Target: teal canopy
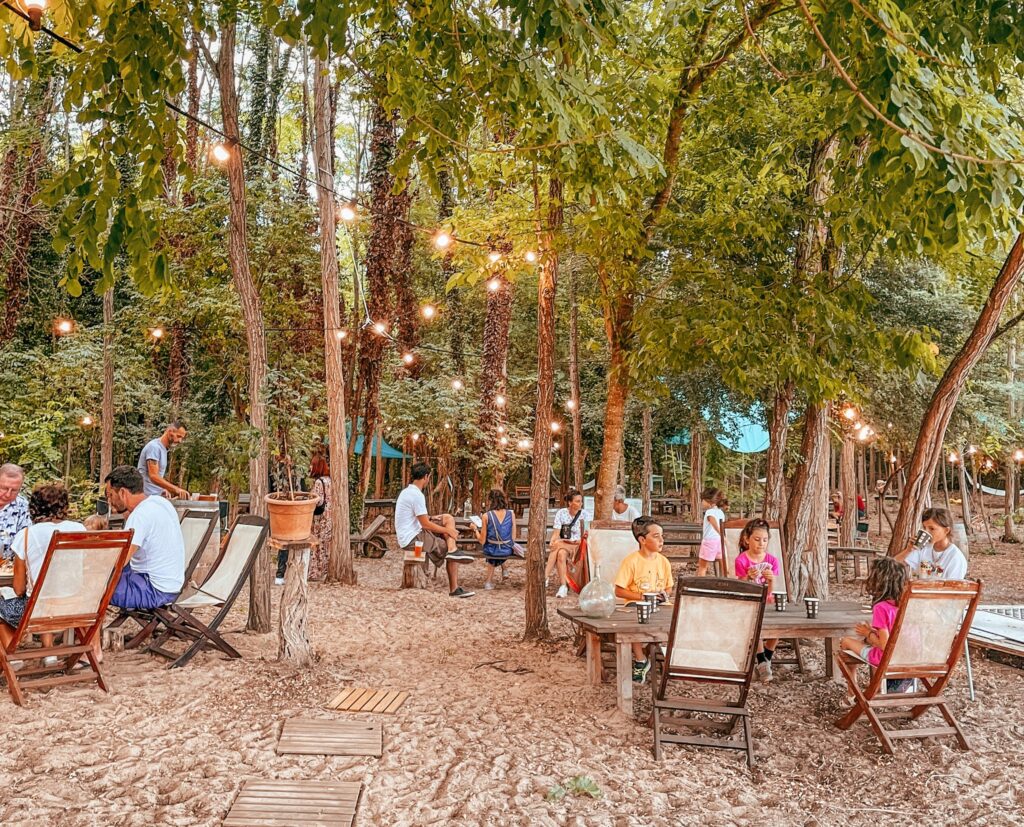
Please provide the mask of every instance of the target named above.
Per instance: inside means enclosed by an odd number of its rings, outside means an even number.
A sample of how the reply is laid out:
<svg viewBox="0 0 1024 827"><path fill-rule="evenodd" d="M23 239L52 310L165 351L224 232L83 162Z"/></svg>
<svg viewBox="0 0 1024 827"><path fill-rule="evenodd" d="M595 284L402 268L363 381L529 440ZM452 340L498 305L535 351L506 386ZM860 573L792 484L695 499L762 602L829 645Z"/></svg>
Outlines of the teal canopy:
<svg viewBox="0 0 1024 827"><path fill-rule="evenodd" d="M770 437L764 423L763 411L756 408L749 413L731 411L722 413L721 420L726 432L721 434L716 434L717 441L730 451L747 454L764 452L769 447ZM689 430L683 430L666 440L667 445L688 445L690 440ZM704 414L705 419L709 418L706 410Z"/></svg>
<svg viewBox="0 0 1024 827"><path fill-rule="evenodd" d="M381 438L377 438L372 441L371 448L371 455L376 456L380 447L382 459L410 459L407 455L390 445L387 441ZM353 453L358 456L363 454L365 441L364 436L361 432L356 438ZM349 438L351 434L351 423L346 423L346 434ZM329 445L329 440L326 436L323 443ZM362 425L362 417L358 421L360 429Z"/></svg>

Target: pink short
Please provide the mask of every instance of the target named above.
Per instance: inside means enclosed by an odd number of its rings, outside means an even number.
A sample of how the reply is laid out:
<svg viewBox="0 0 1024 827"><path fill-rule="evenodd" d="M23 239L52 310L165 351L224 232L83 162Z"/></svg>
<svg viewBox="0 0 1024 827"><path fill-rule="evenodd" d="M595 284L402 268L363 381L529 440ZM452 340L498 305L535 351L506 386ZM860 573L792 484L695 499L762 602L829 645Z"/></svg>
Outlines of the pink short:
<svg viewBox="0 0 1024 827"><path fill-rule="evenodd" d="M722 552L722 547L721 540L703 540L699 552L699 559L707 561L714 561L720 559Z"/></svg>

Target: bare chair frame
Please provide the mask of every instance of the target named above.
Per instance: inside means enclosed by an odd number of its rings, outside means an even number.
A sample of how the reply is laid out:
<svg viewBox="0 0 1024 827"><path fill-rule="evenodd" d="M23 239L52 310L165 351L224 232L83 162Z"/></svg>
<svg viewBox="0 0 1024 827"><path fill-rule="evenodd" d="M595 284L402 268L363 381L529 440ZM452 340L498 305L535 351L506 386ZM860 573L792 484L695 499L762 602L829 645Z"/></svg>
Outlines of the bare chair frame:
<svg viewBox="0 0 1024 827"><path fill-rule="evenodd" d="M663 660L652 659L658 672L652 675L654 746L654 759L661 761L663 743L673 743L746 751L748 767L754 764L754 751L747 703L765 607L766 586L726 578L688 577L677 581L669 638ZM693 608L691 604L708 599L739 604L746 607L747 636L738 659L732 656L734 668L674 662L675 650L683 632L681 614ZM669 697L668 690L673 681L732 686L738 691L735 701L684 697ZM735 649L737 639L717 625L697 630L707 643L717 644L716 636L722 638L722 653L728 645ZM725 717L724 721L696 717L698 715ZM737 726L743 731L740 738L734 738ZM669 733L666 729L681 729L681 734ZM713 649L707 649L709 658L718 653Z"/></svg>
<svg viewBox="0 0 1024 827"><path fill-rule="evenodd" d="M918 738L952 735L962 750L970 749L969 742L949 708L943 692L953 670L962 655L981 593L981 581L911 581L901 598L897 617L881 659L864 689L859 686L856 675L857 667L865 663L859 656L849 652L841 652L836 660L855 698L854 706L835 723L841 729L848 729L864 715L886 753L894 754L893 739ZM934 707L943 718L946 726L887 729L882 721L904 719L915 720ZM945 601L950 604L946 628L915 622L928 602ZM925 689L912 692L882 693L887 679L917 679ZM923 654L926 646L943 649L947 654L940 658Z"/></svg>

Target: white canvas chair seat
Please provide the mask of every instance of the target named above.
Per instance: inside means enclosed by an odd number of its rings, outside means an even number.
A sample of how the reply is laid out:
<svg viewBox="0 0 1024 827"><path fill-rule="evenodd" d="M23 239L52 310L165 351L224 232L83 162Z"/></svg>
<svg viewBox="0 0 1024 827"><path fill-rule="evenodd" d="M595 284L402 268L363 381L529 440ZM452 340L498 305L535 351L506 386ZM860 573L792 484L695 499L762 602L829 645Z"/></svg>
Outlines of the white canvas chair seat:
<svg viewBox="0 0 1024 827"><path fill-rule="evenodd" d="M101 667L91 652L108 604L130 552L133 532L129 531L54 532L20 623L8 645L0 648L0 667L13 700L21 706L24 702L23 690L27 688L47 688L51 686L82 681L94 681L106 692L107 687ZM62 631L74 628L75 643L32 648L22 646L33 634ZM12 660L39 661L40 665L15 673L10 664ZM90 666L72 672L81 655L86 656ZM56 657L56 664L47 666L43 661L51 656Z"/></svg>
<svg viewBox="0 0 1024 827"><path fill-rule="evenodd" d="M963 652L970 627L981 593L981 584L977 581L911 581L903 595L896 619L880 661L874 669L866 687L862 689L857 679L857 665L863 662L858 653L841 652L838 663L855 698L854 706L836 723L839 728L848 729L863 715L888 753L894 754L892 739L953 735L962 749L970 749L966 737L949 709L943 690ZM881 720L897 717L909 717L913 722L933 707L944 719L946 727L886 729ZM886 679L916 679L924 687L924 691L883 695ZM904 711L896 710L898 706L910 707Z"/></svg>
<svg viewBox="0 0 1024 827"><path fill-rule="evenodd" d="M632 533L630 524L604 521L591 524L587 536L587 559L589 578L595 578L599 575L601 580L613 586L623 561L629 555L638 550L639 545Z"/></svg>
<svg viewBox="0 0 1024 827"><path fill-rule="evenodd" d="M766 587L733 579L688 577L678 581L669 636L658 673L652 679L655 758L661 760L662 743L678 743L746 751L749 765L754 759L749 713L746 705L765 606ZM674 681L731 686L737 695L735 700L683 698L671 697L667 691ZM724 721L699 720L698 715L725 717ZM742 728L741 738L732 737L737 726ZM707 732L714 732L724 737L710 737Z"/></svg>

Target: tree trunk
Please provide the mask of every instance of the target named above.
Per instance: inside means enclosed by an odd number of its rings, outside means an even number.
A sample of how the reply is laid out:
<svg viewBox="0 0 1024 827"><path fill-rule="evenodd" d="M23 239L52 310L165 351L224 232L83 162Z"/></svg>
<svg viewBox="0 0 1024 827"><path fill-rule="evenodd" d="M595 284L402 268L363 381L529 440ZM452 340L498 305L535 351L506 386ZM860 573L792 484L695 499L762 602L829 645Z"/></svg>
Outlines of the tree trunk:
<svg viewBox="0 0 1024 827"><path fill-rule="evenodd" d="M769 445L766 458L766 476L764 501L762 510L764 519L775 521L784 520L786 512L785 481L784 461L789 429L789 417L794 397L794 383L790 379L775 394L769 425Z"/></svg>
<svg viewBox="0 0 1024 827"><path fill-rule="evenodd" d="M188 344L188 328L180 321L175 321L170 330L170 352L168 362L168 379L171 402L171 419L178 417L186 395L188 384L189 367Z"/></svg>
<svg viewBox="0 0 1024 827"><path fill-rule="evenodd" d="M651 514L651 479L653 474L652 451L652 412L650 406L643 408L642 419L643 443L642 472L641 513L645 515Z"/></svg>
<svg viewBox="0 0 1024 827"><path fill-rule="evenodd" d="M507 399L507 361L512 308L514 296L514 285L501 273L496 273L491 277L499 289L487 291L483 341L483 351L480 381L480 403L479 423L485 456L495 456L490 450L497 445L496 461L492 466L482 469L490 485L501 488L504 484L504 458L507 452L501 447L499 429L507 427L507 405L499 405L494 402L500 396Z"/></svg>
<svg viewBox="0 0 1024 827"><path fill-rule="evenodd" d="M525 639L543 639L549 636L544 578L547 519L552 436L550 425L553 417L555 356L555 302L559 261L554 234L561 226L563 218L561 181L553 177L549 181L549 204L546 228L538 227L541 252L541 262L538 277L537 343L538 347L536 412L534 430L527 557L526 561L527 575L525 595ZM535 207L540 225L540 196L535 172L534 181Z"/></svg>
<svg viewBox="0 0 1024 827"><path fill-rule="evenodd" d="M251 497L250 512L262 516L266 514L265 498L268 489L269 447L266 412L265 387L267 372L267 351L261 297L250 269L247 230L246 190L242 152L237 144L239 137L239 114L238 95L235 83L235 49L237 19L232 15L223 22L221 29L221 46L217 67L224 130L231 145L228 159L225 165L229 188L228 258L235 288L238 293L245 330L248 358L249 425L257 436L257 451L249 462L250 493ZM247 629L262 633L269 632L271 627L270 578L271 569L268 548L265 544L253 569L250 579L250 603Z"/></svg>
<svg viewBox="0 0 1024 827"><path fill-rule="evenodd" d="M578 273L574 266L570 275L570 321L569 366L570 398L573 404L570 411L572 434L572 465L573 487L582 492L584 483L582 448L582 418L579 361L579 334L577 289Z"/></svg>
<svg viewBox="0 0 1024 827"><path fill-rule="evenodd" d="M1024 274L1024 232L1016 239L993 285L983 308L967 340L951 362L937 385L923 419L911 459L904 494L888 549L890 556L903 550L911 538L930 485L936 463L943 448L943 441L948 424L963 388L972 370L988 348L998 327L999 318ZM966 490L962 492L966 504Z"/></svg>
<svg viewBox="0 0 1024 827"><path fill-rule="evenodd" d="M632 294L622 292L618 285L613 285L611 275L603 265L598 263L598 273L604 305L605 328L609 346L609 365L602 451L595 494L595 519L610 519L613 493L622 456L626 411L630 387L627 360L627 347L632 334L632 322L635 302Z"/></svg>
<svg viewBox="0 0 1024 827"><path fill-rule="evenodd" d="M1020 539L1017 535L1015 528L1015 508L1016 504L1018 479L1016 462L1011 454L1006 463L1005 471L1004 524L1002 540L1008 543L1019 543ZM1007 353L1008 381L1009 392L1008 405L1009 422L1017 422L1016 393L1016 363L1017 345L1015 340L1008 343Z"/></svg>
<svg viewBox="0 0 1024 827"><path fill-rule="evenodd" d="M794 474L785 523L784 542L785 568L790 599L800 600L808 594L824 599L829 597L827 541L828 427L828 404L810 404L805 411L804 431L801 446L801 459Z"/></svg>
<svg viewBox="0 0 1024 827"><path fill-rule="evenodd" d="M112 286L103 292L103 376L101 414L100 472L99 478L100 488L102 490L104 481L113 468L113 450L115 407L114 402L114 290Z"/></svg>
<svg viewBox="0 0 1024 827"><path fill-rule="evenodd" d="M840 541L839 545L849 547L854 545L854 541L857 521L856 484L855 478L856 444L853 434L844 434L840 459L840 489L843 502L843 514L840 526Z"/></svg>
<svg viewBox="0 0 1024 827"><path fill-rule="evenodd" d="M350 538L349 467L345 428L347 419L343 365L343 344L336 334L342 330L338 256L336 246L337 222L335 213L333 164L334 148L334 118L329 99L329 59L316 59L314 85L315 90L316 152L318 176L317 190L321 236L321 262L325 363L325 385L328 413L329 462L332 490L330 508L333 530L328 555L327 581L355 585L357 581Z"/></svg>
<svg viewBox="0 0 1024 827"><path fill-rule="evenodd" d="M706 466L703 441L703 430L701 424L696 422L691 429L690 438L690 489L689 494L691 515L698 520L702 512L702 493Z"/></svg>

